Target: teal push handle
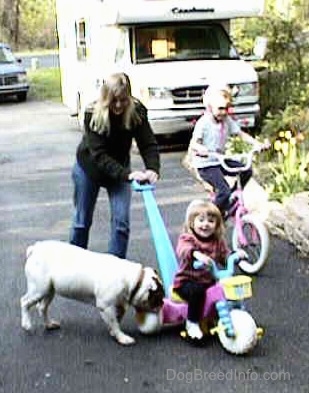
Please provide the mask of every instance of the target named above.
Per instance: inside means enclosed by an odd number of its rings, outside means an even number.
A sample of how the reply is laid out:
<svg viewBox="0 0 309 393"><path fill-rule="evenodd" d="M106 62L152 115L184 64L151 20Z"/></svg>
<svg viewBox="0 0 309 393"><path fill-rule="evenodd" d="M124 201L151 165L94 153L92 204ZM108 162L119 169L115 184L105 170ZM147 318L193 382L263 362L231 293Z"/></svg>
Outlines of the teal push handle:
<svg viewBox="0 0 309 393"><path fill-rule="evenodd" d="M153 193L154 185L148 184L140 184L134 181L133 180L132 186L135 191L141 191L143 196L144 201L150 227L156 251L159 271L163 284L166 296L168 296L170 287L172 286L174 275L178 268L178 263L173 246L165 226Z"/></svg>

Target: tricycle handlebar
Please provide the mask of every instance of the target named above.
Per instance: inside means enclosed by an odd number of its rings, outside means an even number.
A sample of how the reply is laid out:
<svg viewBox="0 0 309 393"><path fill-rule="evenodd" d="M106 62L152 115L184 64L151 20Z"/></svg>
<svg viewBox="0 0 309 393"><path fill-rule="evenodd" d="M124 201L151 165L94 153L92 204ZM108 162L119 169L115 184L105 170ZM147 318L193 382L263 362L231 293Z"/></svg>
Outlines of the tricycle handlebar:
<svg viewBox="0 0 309 393"><path fill-rule="evenodd" d="M194 261L193 265L194 269L203 269L208 268L211 272L213 276L217 281L223 278L226 278L234 276L235 266L242 260L248 259L243 257L241 259L237 251L230 253L227 258L226 265L226 269L219 269L215 261L211 259L211 263L210 266L205 265L205 263L201 261L198 260ZM243 249L241 253L244 253Z"/></svg>

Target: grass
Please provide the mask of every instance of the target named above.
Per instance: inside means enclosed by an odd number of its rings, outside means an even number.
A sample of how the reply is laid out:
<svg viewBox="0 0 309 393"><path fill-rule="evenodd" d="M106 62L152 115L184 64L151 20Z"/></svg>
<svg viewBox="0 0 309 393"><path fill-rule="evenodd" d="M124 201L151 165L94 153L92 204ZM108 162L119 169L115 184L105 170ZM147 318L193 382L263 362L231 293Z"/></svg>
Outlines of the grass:
<svg viewBox="0 0 309 393"><path fill-rule="evenodd" d="M17 58L21 56L28 56L30 57L43 55L48 54L58 54L58 50L56 49L39 49L35 50L36 49L29 51L30 50L24 51L20 51L14 52L14 53Z"/></svg>
<svg viewBox="0 0 309 393"><path fill-rule="evenodd" d="M59 68L44 68L46 69L29 70L27 74L29 78L30 83L29 98L40 100L51 100L57 102L61 102L61 91L60 72Z"/></svg>

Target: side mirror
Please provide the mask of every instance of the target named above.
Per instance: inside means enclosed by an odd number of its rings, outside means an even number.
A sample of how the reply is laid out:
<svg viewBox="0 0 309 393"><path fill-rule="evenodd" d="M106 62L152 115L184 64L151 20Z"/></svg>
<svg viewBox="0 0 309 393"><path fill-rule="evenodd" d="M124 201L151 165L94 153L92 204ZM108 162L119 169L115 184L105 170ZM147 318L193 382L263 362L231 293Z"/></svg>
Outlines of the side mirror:
<svg viewBox="0 0 309 393"><path fill-rule="evenodd" d="M266 37L258 36L255 41L255 44L253 49L253 53L255 57L259 60L263 60L265 57L267 50L267 46L268 40Z"/></svg>
<svg viewBox="0 0 309 393"><path fill-rule="evenodd" d="M260 36L255 39L255 41L252 55L249 55L241 56L242 59L246 61L255 61L264 60L267 50L267 45L268 39L265 37Z"/></svg>

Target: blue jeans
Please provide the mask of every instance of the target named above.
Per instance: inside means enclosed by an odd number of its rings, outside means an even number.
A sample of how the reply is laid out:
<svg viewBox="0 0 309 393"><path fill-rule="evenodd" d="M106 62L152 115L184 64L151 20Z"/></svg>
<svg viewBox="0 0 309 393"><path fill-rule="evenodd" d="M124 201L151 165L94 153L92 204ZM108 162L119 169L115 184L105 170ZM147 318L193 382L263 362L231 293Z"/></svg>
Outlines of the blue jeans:
<svg viewBox="0 0 309 393"><path fill-rule="evenodd" d="M94 210L99 192L100 186L90 179L78 163L75 163L72 172L72 177L74 185L74 198L73 196L75 210L70 235L70 243L84 248L88 247L89 233L92 223ZM111 215L111 227L110 238L107 252L125 259L127 251L130 231L130 214L131 196L132 192L130 183L123 182L116 185L106 187L109 200Z"/></svg>

